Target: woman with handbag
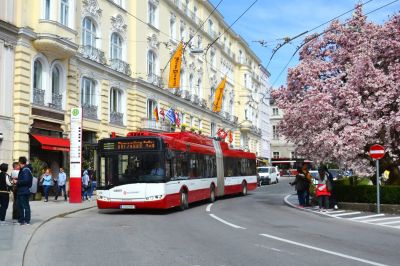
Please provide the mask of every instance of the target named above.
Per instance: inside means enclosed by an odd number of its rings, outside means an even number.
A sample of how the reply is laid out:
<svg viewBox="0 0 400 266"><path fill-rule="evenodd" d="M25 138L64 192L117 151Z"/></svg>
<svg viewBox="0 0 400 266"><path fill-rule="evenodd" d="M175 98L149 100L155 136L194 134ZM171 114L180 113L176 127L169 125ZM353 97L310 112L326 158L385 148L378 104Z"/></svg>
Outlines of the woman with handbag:
<svg viewBox="0 0 400 266"><path fill-rule="evenodd" d="M318 171L319 176L318 177L318 183L316 187L316 193L315 193L318 199L319 206L319 210L322 211L326 211L329 207L329 198L331 194L330 192L331 188L331 184L328 178L327 174L323 168L319 168Z"/></svg>
<svg viewBox="0 0 400 266"><path fill-rule="evenodd" d="M8 165L4 163L3 162L0 166L0 225L5 225L5 218L9 203L9 189L12 185L8 174L7 175Z"/></svg>

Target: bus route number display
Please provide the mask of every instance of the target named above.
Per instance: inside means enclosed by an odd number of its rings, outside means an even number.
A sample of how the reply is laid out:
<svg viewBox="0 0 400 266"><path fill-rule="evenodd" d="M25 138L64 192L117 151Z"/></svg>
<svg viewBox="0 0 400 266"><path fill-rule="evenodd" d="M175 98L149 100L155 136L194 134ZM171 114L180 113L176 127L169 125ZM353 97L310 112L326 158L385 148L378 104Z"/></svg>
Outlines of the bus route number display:
<svg viewBox="0 0 400 266"><path fill-rule="evenodd" d="M145 149L150 150L155 149L157 148L156 141L154 140L131 140L133 141L121 142L117 142L116 145L116 149L119 150L134 150Z"/></svg>

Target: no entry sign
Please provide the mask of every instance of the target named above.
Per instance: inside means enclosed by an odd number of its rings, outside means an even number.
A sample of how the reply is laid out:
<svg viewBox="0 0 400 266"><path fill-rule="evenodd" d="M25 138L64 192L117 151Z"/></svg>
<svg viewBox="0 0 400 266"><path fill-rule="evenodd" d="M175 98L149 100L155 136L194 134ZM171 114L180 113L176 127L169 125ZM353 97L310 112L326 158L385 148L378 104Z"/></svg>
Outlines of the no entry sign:
<svg viewBox="0 0 400 266"><path fill-rule="evenodd" d="M385 151L383 146L376 144L372 146L371 147L369 151L369 155L374 159L378 160L384 157Z"/></svg>

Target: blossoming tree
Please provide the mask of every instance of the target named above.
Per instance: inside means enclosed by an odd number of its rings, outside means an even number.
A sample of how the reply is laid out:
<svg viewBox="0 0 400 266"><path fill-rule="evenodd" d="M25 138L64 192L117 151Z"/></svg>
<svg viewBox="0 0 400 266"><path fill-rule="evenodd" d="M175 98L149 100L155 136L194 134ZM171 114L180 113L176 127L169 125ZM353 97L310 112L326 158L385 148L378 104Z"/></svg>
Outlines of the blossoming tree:
<svg viewBox="0 0 400 266"><path fill-rule="evenodd" d="M386 147L386 156L382 160L385 166L398 174L397 166L400 162L400 15L393 15L383 26L368 22L360 7L357 7L352 18L343 23L335 20L322 34L306 37L300 52L300 63L288 71L287 86L272 92L272 96L285 114L279 130L290 141L297 145L298 153L318 161L332 161L341 162L363 174L371 174L373 169L371 160L367 153L371 145L379 143Z"/></svg>

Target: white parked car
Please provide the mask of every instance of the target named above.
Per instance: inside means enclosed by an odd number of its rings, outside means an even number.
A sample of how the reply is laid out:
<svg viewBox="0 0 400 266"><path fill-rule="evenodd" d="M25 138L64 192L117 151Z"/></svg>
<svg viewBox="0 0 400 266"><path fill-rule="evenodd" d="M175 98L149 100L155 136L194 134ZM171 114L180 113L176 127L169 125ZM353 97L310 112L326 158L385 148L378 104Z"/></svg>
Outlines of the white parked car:
<svg viewBox="0 0 400 266"><path fill-rule="evenodd" d="M264 166L260 167L257 167L257 173L258 185L260 186L264 184L266 184L268 185L272 183L278 183L279 181L278 172L277 167L271 166Z"/></svg>

